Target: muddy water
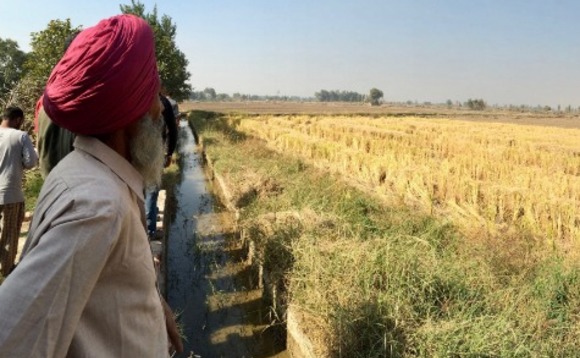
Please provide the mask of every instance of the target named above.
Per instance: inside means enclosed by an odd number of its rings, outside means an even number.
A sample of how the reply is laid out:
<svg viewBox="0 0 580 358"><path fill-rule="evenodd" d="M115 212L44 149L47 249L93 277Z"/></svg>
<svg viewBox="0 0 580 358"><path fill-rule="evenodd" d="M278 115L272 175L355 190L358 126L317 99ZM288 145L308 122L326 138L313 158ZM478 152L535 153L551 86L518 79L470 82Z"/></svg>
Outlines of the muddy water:
<svg viewBox="0 0 580 358"><path fill-rule="evenodd" d="M231 215L217 205L205 176L191 131L186 122L182 121L180 125L179 147L181 158L182 179L175 189L177 204L169 226L166 255L166 292L168 304L178 313L185 337L185 352L178 357L200 357L204 358L235 357L289 357L284 350L283 333L280 327L269 325L268 308L262 303L261 290L253 287L251 271L243 264L241 250L234 237Z"/></svg>

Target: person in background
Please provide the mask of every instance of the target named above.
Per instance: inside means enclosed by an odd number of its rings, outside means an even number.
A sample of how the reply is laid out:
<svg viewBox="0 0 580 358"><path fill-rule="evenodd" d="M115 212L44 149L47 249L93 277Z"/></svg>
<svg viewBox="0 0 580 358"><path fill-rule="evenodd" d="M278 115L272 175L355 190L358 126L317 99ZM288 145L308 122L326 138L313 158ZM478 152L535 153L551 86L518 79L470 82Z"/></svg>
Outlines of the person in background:
<svg viewBox="0 0 580 358"><path fill-rule="evenodd" d="M52 122L42 107L40 107L37 117L38 122L37 146L40 159L40 172L43 178L45 178L58 162L73 150L73 144L75 136L72 132L60 127Z"/></svg>
<svg viewBox="0 0 580 358"><path fill-rule="evenodd" d="M179 120L181 119L181 115L179 109L178 103L172 98L169 92L165 86L162 86L161 95L167 98L172 109L176 123L177 128L179 125Z"/></svg>
<svg viewBox="0 0 580 358"><path fill-rule="evenodd" d="M55 124L48 116L42 106L43 97L41 96L37 103L35 111L34 126L37 136L37 146L39 157L39 164L41 175L45 178L52 169L58 162L73 150L73 144L75 136L72 132ZM66 39L64 47L64 53L76 37L80 31L76 31Z"/></svg>
<svg viewBox="0 0 580 358"><path fill-rule="evenodd" d="M169 341L179 353L183 348L173 314L158 291L154 266L145 228L143 188L160 183L164 154L160 130L161 104L158 94L160 89L153 32L145 20L133 15L119 15L104 20L80 33L51 73L44 91L42 106L53 122L75 134L74 148L47 176L40 193L20 262L0 287L0 357L168 357Z"/></svg>
<svg viewBox="0 0 580 358"><path fill-rule="evenodd" d="M1 218L0 239L0 257L1 273L5 277L13 270L16 257L20 232L24 216L24 194L22 189L24 169L30 169L37 165L38 157L33 145L27 133L20 130L24 120L24 114L21 108L15 107L8 107L4 112L0 126L0 214Z"/></svg>
<svg viewBox="0 0 580 358"><path fill-rule="evenodd" d="M162 114L164 122L164 129L162 132L162 138L166 146L164 166L166 169L171 163L171 159L176 147L177 141L177 125L172 106L168 99L164 95L159 95L163 106ZM160 185L154 185L146 188L145 205L147 228L149 240L157 240L157 217L159 210L157 204L160 187Z"/></svg>

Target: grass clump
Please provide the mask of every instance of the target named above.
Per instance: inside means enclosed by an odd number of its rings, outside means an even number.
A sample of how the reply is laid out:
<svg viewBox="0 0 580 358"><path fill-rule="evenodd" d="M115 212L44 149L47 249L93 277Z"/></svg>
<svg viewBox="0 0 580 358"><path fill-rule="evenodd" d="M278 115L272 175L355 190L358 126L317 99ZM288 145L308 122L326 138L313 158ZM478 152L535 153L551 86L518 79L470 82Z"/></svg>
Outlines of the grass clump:
<svg viewBox="0 0 580 358"><path fill-rule="evenodd" d="M280 263L280 273L288 283L288 304L298 311L311 340L315 343L316 356L325 357L549 357L580 356L580 345L577 341L580 331L580 268L573 260L550 254L534 255L534 245L525 245L512 233L512 242L521 243L527 249L525 257L473 239L467 239L449 222L419 213L407 207L386 206L369 192L359 190L329 172L306 165L299 157L269 150L265 141L240 133L236 127L245 119L240 115L213 115L211 119L194 112L190 121L203 139L206 153L231 190L240 197L251 191L239 204L241 224L250 231L263 253L262 260L273 267ZM290 220L277 220L284 212Z"/></svg>
<svg viewBox="0 0 580 358"><path fill-rule="evenodd" d="M25 207L25 211L33 211L36 205L36 202L43 184L45 180L42 177L38 168L33 169L25 172L23 187L24 185Z"/></svg>

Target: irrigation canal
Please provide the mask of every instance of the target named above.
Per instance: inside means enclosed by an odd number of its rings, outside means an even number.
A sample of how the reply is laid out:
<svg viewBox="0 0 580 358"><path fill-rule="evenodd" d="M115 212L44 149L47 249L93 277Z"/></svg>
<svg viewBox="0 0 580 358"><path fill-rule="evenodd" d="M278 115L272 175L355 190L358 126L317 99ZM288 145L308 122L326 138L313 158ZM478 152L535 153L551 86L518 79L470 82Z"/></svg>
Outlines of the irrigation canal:
<svg viewBox="0 0 580 358"><path fill-rule="evenodd" d="M263 303L261 290L252 286L251 274L243 263L240 245L231 239L234 235L231 214L220 208L213 196L210 184L206 178L193 134L186 121L181 121L179 128L180 178L175 188L175 200L167 227L168 232L165 255L166 293L168 303L179 316L178 320L183 329L185 351L179 357L219 358L223 357L244 358L288 357L278 327L268 325L268 309Z"/></svg>

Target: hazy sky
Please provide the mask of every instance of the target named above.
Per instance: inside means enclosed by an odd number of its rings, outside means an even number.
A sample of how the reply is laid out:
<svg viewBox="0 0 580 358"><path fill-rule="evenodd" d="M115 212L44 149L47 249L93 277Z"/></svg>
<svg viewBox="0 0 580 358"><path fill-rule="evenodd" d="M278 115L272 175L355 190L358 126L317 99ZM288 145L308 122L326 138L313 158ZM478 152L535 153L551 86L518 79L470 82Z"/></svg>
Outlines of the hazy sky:
<svg viewBox="0 0 580 358"><path fill-rule="evenodd" d="M192 85L197 90L212 86L217 92L258 94L313 96L319 89L356 91L365 94L374 86L384 91L386 101L420 101L443 102L448 99L464 101L470 98L482 98L491 104L570 105L580 107L580 1L574 0L398 0L160 0L142 2L149 13L157 3L158 13L169 15L177 26L177 44L188 59ZM30 33L44 30L50 20L70 18L73 26L91 27L99 20L119 13L119 4L130 4L130 1L94 0L90 1L70 0L0 0L0 37L16 40L24 51L29 51Z"/></svg>

